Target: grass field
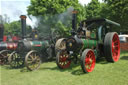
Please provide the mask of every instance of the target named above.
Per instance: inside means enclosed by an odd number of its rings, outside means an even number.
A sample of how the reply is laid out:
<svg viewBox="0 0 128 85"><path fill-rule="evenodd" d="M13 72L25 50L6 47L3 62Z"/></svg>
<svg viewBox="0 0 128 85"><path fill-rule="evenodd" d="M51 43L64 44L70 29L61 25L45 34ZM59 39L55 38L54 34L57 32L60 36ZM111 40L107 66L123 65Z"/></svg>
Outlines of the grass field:
<svg viewBox="0 0 128 85"><path fill-rule="evenodd" d="M26 69L27 68L14 69L10 69L9 66L0 66L0 85L128 85L128 52L125 52L121 53L121 56L119 61L115 63L107 63L105 60L97 62L95 68L93 72L86 74L83 73L81 68L80 65L81 64L74 65L73 63L72 66L70 68L63 70L58 69L56 65L55 61L43 63L40 68L40 69L31 72Z"/></svg>

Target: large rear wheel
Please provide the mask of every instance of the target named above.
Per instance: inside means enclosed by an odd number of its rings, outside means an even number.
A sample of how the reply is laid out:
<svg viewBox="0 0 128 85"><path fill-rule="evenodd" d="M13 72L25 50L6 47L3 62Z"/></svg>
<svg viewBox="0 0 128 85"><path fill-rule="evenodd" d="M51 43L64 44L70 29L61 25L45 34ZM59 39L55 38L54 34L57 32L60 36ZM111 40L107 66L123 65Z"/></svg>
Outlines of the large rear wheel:
<svg viewBox="0 0 128 85"><path fill-rule="evenodd" d="M92 72L94 69L96 61L94 52L92 51L94 50L88 49L84 50L84 52L82 53L81 62L81 66L84 73Z"/></svg>
<svg viewBox="0 0 128 85"><path fill-rule="evenodd" d="M69 54L68 55L67 51L63 50L61 52L60 50L57 54L56 58L56 62L57 66L61 69L64 69L69 67L71 63L71 59L68 58L70 57Z"/></svg>
<svg viewBox="0 0 128 85"><path fill-rule="evenodd" d="M31 71L35 70L39 68L41 63L41 59L39 53L33 50L29 52L28 52L26 56L25 57L25 66Z"/></svg>
<svg viewBox="0 0 128 85"><path fill-rule="evenodd" d="M118 35L116 32L111 32L113 33L107 33L105 37L104 44L104 51L106 60L110 62L117 62L119 60L120 56L120 43Z"/></svg>

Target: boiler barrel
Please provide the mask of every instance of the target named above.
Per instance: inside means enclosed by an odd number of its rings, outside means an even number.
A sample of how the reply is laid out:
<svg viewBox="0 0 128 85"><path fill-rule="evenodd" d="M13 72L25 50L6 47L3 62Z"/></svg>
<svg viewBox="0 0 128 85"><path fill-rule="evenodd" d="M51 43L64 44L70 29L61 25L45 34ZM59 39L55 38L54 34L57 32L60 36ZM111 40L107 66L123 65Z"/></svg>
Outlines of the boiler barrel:
<svg viewBox="0 0 128 85"><path fill-rule="evenodd" d="M83 47L84 49L87 48L93 48L97 46L97 42L98 41L94 40L82 39L83 43Z"/></svg>
<svg viewBox="0 0 128 85"><path fill-rule="evenodd" d="M27 52L31 50L35 50L40 51L48 47L49 45L48 41L20 41L19 43L18 41L18 46L17 50L21 52Z"/></svg>
<svg viewBox="0 0 128 85"><path fill-rule="evenodd" d="M85 49L89 48L92 49L96 47L97 45L97 40L81 39L79 38L69 38L66 42L66 49L69 51L76 51L76 52L80 50L81 49Z"/></svg>

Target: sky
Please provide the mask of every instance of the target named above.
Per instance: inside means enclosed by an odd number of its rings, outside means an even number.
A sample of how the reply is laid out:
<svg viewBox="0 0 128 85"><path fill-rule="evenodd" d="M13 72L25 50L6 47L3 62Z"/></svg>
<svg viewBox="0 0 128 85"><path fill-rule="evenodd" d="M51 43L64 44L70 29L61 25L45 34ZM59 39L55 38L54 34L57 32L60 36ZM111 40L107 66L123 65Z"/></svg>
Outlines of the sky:
<svg viewBox="0 0 128 85"><path fill-rule="evenodd" d="M10 17L10 21L19 20L20 19L19 16L22 15L26 15L27 13L26 9L27 11L27 6L31 5L30 4L30 0L0 0L0 15L8 14L6 15ZM87 4L92 0L79 0L79 1L82 5ZM29 24L31 22L29 18L27 18L27 23ZM102 0L99 1L101 2Z"/></svg>

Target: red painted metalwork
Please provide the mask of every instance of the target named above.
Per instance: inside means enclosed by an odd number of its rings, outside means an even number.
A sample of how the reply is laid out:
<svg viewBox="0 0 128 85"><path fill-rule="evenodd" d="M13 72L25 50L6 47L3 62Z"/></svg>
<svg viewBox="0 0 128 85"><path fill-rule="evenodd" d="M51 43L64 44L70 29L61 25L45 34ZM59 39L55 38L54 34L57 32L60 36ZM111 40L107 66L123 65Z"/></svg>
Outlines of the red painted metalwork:
<svg viewBox="0 0 128 85"><path fill-rule="evenodd" d="M7 43L7 49L10 50L16 50L17 46L17 43Z"/></svg>
<svg viewBox="0 0 128 85"><path fill-rule="evenodd" d="M91 50L89 51L88 52L85 58L85 67L87 72L92 72L94 69L96 61L94 52Z"/></svg>
<svg viewBox="0 0 128 85"><path fill-rule="evenodd" d="M3 42L6 42L7 40L7 36L3 36Z"/></svg>
<svg viewBox="0 0 128 85"><path fill-rule="evenodd" d="M71 60L67 59L69 58L69 56L66 51L62 51L59 56L59 66L64 69L69 67L71 63Z"/></svg>
<svg viewBox="0 0 128 85"><path fill-rule="evenodd" d="M37 47L41 47L40 43L39 45L34 45Z"/></svg>
<svg viewBox="0 0 128 85"><path fill-rule="evenodd" d="M19 37L15 36L13 36L12 39L14 41L18 41L19 39Z"/></svg>
<svg viewBox="0 0 128 85"><path fill-rule="evenodd" d="M119 60L120 56L120 43L119 38L117 34L114 34L112 41L112 57L115 62Z"/></svg>

